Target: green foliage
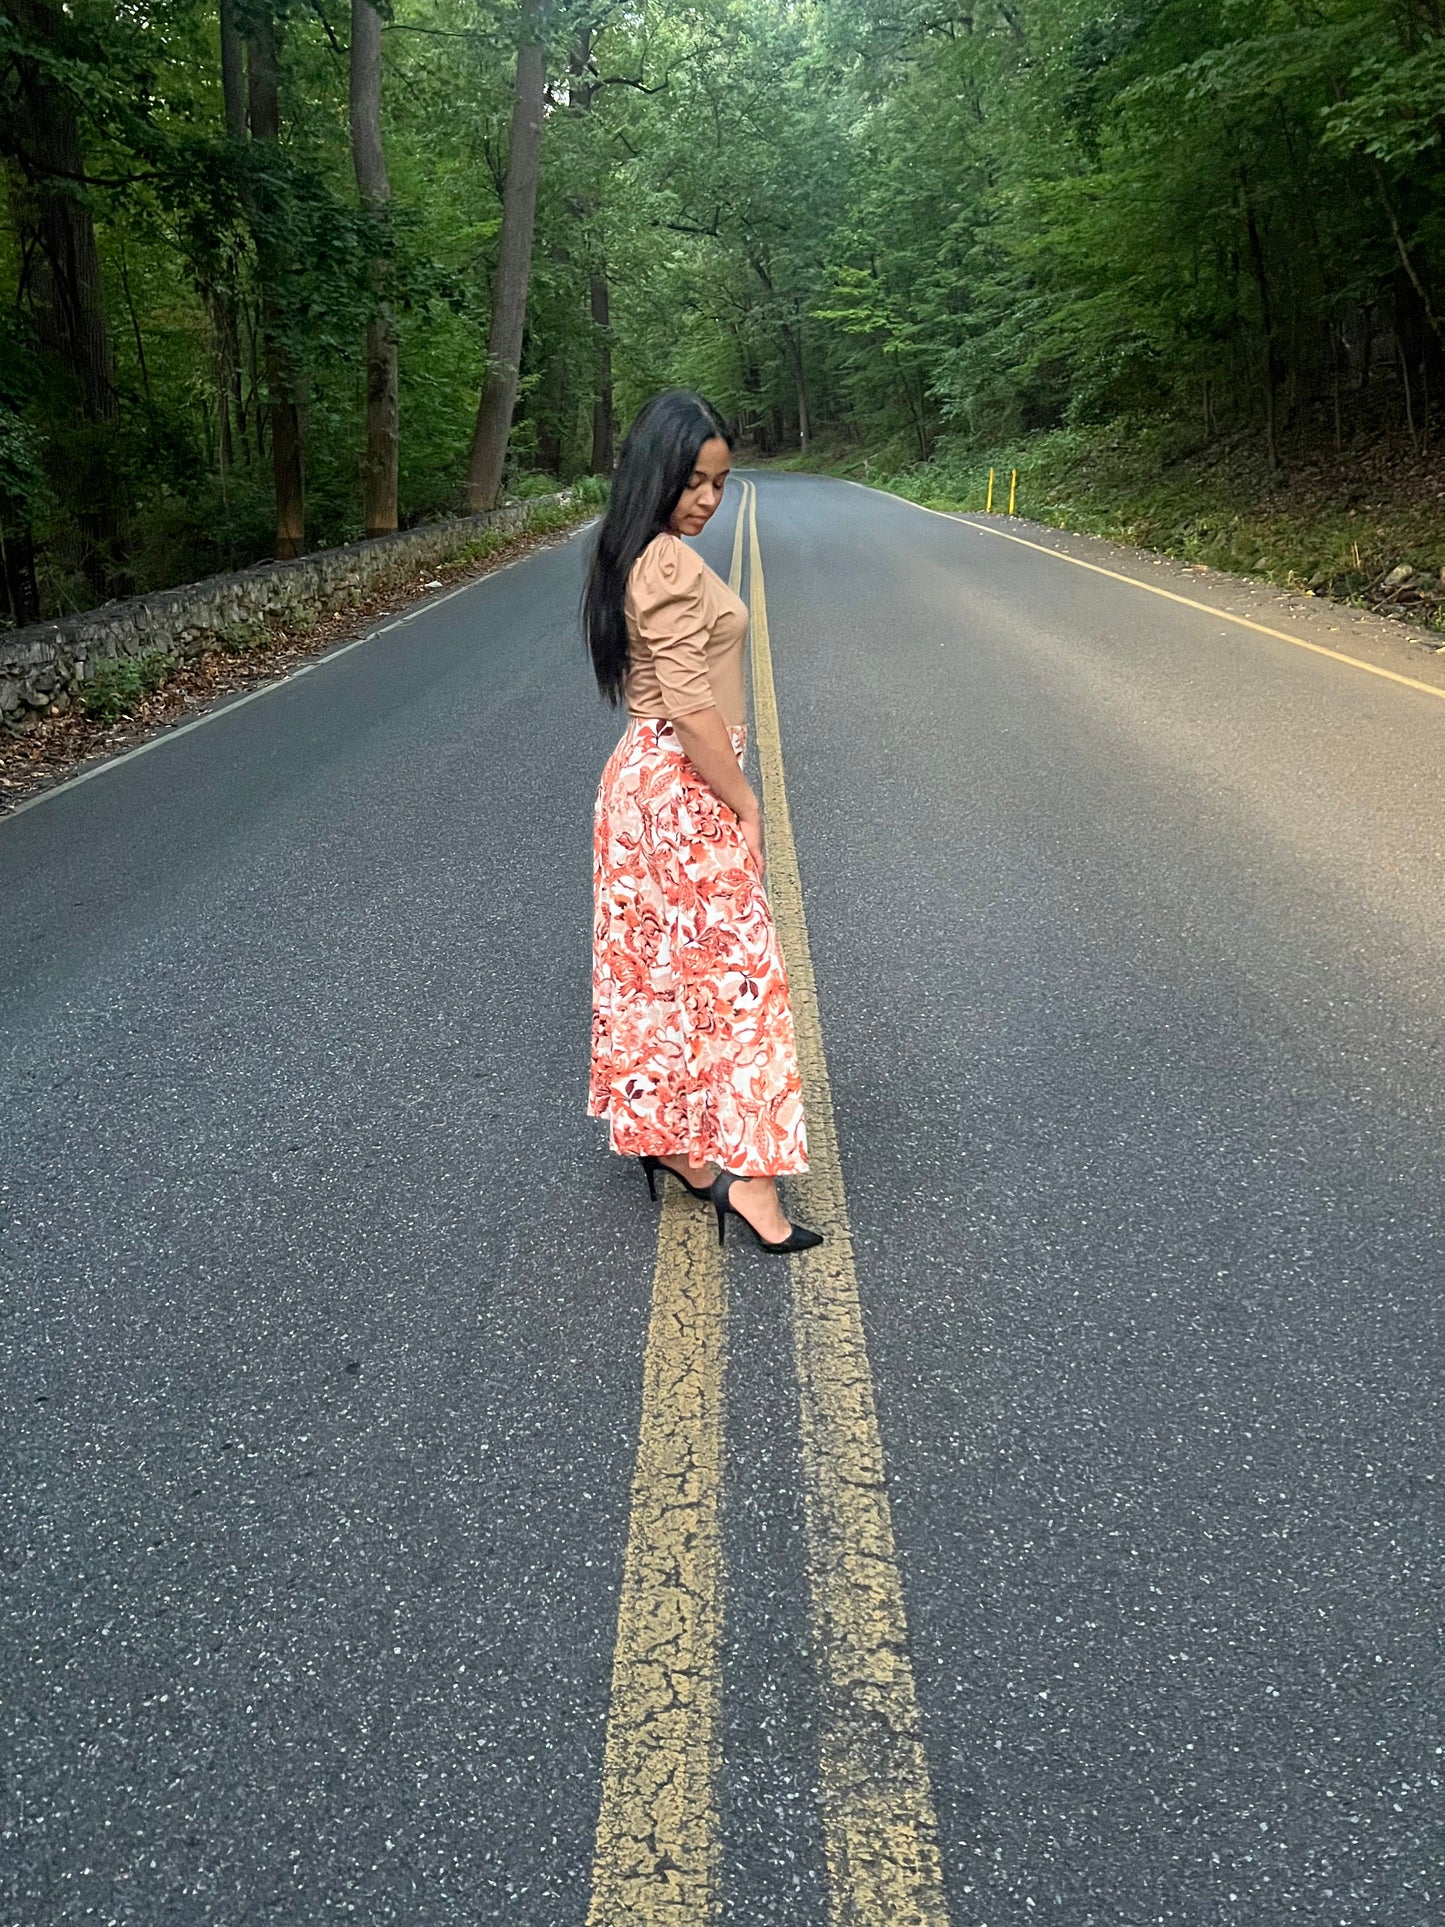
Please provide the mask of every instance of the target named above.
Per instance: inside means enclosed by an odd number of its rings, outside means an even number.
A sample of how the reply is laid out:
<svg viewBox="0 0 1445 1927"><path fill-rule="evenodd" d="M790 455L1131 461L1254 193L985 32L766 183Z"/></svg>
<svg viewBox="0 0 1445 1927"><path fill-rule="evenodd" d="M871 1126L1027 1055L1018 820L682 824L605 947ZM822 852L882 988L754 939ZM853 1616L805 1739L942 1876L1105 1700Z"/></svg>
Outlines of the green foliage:
<svg viewBox="0 0 1445 1927"><path fill-rule="evenodd" d="M1418 165L1438 139L1439 27L1372 0L1330 0L1308 17L1271 1L1248 12L1223 0L1093 15L1086 8L1047 0L1022 19L1009 8L976 13L960 34L933 17L913 31L882 15L860 42L870 62L886 49L886 66L867 75L871 109L854 123L859 163L833 245L830 295L815 308L867 439L906 433L920 456L945 432L983 449L1022 431L1205 408L1221 428L1252 427L1274 441L1334 397L1361 428L1403 408L1402 383L1388 346L1440 368L1429 294L1440 279L1445 202L1439 165Z"/></svg>
<svg viewBox="0 0 1445 1927"><path fill-rule="evenodd" d="M105 657L97 661L74 698L81 713L94 720L113 722L130 713L148 695L163 684L177 663L177 656L164 650L151 650L134 657ZM609 489L604 477L586 476L559 494L552 478L523 478L530 483L540 479L547 483L547 499L537 499L539 490L518 491L528 503L520 528L528 536L568 528L591 509L604 507ZM434 564L438 567L453 567L485 560L515 541L516 529L488 529L479 536L461 541ZM219 639L218 647L232 653L244 653L256 646L256 633L248 631Z"/></svg>
<svg viewBox="0 0 1445 1927"><path fill-rule="evenodd" d="M1323 140L1334 147L1358 150L1391 167L1403 167L1424 157L1438 156L1445 119L1445 39L1436 38L1402 59L1394 52L1375 51L1351 70L1351 91L1324 113Z"/></svg>
<svg viewBox="0 0 1445 1927"><path fill-rule="evenodd" d="M611 13L553 0L541 185L508 493L524 498L594 467L594 409L609 363L617 429L661 385L701 387L761 453L784 453L820 431L895 468L978 459L990 449L1104 447L1111 432L1195 438L1202 461L1247 445L1273 477L1317 446L1397 432L1423 450L1445 386L1445 42L1432 0L1160 0L1102 8L1093 0L977 0L965 11L907 0L653 0ZM393 199L380 216L359 207L348 142L344 8L245 0L242 20L278 23L282 138L274 145L226 138L215 0L168 0L157 8L36 0L0 18L0 141L11 170L10 222L0 242L0 523L33 534L47 612L252 561L270 550L271 486L264 331L282 343L305 398L308 540L329 545L361 534L365 325L386 311L399 338L402 524L459 508L485 360L511 101L517 0L396 0L383 19L383 121ZM116 407L98 424L56 349L27 222L45 191L67 198L93 226ZM74 123L84 178L34 178L25 86Z"/></svg>
<svg viewBox="0 0 1445 1927"><path fill-rule="evenodd" d="M30 526L45 518L54 500L46 474L44 433L35 411L26 405L34 401L33 367L12 330L0 320L0 527Z"/></svg>
<svg viewBox="0 0 1445 1927"><path fill-rule="evenodd" d="M78 691L77 704L83 714L95 721L113 722L130 712L136 704L163 682L176 658L162 650L152 650L135 657L107 657L96 664L91 675Z"/></svg>
<svg viewBox="0 0 1445 1927"><path fill-rule="evenodd" d="M1445 489L1433 481L1429 461L1395 452L1369 472L1324 459L1286 485L1270 474L1257 446L1243 435L1211 443L1171 421L1139 417L1099 426L1063 428L985 449L947 438L928 463L878 459L833 449L805 465L852 476L934 509L980 513L987 504L989 472L994 471L993 513L1007 509L1011 473L1017 472L1016 512L1036 522L1124 542L1292 589L1356 600L1377 597L1383 577L1404 562L1437 584L1445 567Z"/></svg>
<svg viewBox="0 0 1445 1927"><path fill-rule="evenodd" d="M510 499L524 501L540 496L555 493L557 485L556 477L543 473L514 475L506 490Z"/></svg>

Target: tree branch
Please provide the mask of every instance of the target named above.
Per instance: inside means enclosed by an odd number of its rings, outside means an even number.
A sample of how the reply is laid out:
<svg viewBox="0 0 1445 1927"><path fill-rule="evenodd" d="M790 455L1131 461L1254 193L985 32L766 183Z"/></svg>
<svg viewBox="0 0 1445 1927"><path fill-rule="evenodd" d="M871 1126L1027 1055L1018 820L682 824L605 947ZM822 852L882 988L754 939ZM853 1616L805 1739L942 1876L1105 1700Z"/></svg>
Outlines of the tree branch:
<svg viewBox="0 0 1445 1927"><path fill-rule="evenodd" d="M308 0L308 5L323 27L333 52L339 57L343 55L344 51L324 11L320 0Z"/></svg>
<svg viewBox="0 0 1445 1927"><path fill-rule="evenodd" d="M631 88L645 95L657 94L669 90L672 75L670 70L662 82L652 86L647 85L640 76L635 78L627 76L603 76L598 74L596 68L589 64L589 68L598 86L622 86Z"/></svg>
<svg viewBox="0 0 1445 1927"><path fill-rule="evenodd" d="M149 183L161 178L156 170L118 176L101 176L40 161L18 146L5 146L0 148L25 171L28 177L67 180L86 186L113 188Z"/></svg>
<svg viewBox="0 0 1445 1927"><path fill-rule="evenodd" d="M669 230L713 238L721 238L720 230L721 208L719 207L715 212L711 226L704 226L682 222L666 221L653 224Z"/></svg>

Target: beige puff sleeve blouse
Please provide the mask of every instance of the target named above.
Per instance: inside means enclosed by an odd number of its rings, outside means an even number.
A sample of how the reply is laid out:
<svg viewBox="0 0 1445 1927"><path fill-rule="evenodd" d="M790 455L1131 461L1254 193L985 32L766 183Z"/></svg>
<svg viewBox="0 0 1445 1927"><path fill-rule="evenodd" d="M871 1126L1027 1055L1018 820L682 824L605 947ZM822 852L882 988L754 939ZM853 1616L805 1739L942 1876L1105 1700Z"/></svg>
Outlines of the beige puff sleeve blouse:
<svg viewBox="0 0 1445 1927"><path fill-rule="evenodd" d="M646 546L629 572L624 607L629 644L629 664L625 682L626 704L631 715L677 719L716 706L726 724L742 724L747 720L743 669L748 607L680 536L664 530Z"/></svg>

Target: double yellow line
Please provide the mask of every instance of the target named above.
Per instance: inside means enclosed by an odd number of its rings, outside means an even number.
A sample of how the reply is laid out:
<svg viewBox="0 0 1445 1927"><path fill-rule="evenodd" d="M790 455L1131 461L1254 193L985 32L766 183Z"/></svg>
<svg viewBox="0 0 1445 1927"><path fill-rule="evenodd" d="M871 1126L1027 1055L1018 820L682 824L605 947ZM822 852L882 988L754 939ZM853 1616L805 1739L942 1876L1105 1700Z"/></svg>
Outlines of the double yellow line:
<svg viewBox="0 0 1445 1927"><path fill-rule="evenodd" d="M767 838L769 897L788 972L808 1127L810 1172L793 1181L802 1216L826 1232L824 1245L790 1259L812 1629L820 1693L820 1789L833 1927L946 1927L935 1813L908 1650L906 1623L799 872L784 776L753 483L743 482L729 584L741 584L745 535L749 559L754 712ZM717 1797L723 1584L721 1541L726 1284L711 1217L676 1187L669 1187L660 1226L594 1862L589 1927L708 1927L719 1915L721 1868Z"/></svg>

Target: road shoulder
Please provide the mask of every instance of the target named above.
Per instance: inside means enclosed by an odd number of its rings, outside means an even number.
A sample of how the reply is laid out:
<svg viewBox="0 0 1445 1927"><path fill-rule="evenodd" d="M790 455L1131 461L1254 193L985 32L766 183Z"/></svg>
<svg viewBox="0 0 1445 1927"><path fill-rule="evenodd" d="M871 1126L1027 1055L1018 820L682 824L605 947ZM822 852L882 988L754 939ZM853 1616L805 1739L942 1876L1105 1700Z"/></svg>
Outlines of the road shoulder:
<svg viewBox="0 0 1445 1927"><path fill-rule="evenodd" d="M1061 530L1023 517L933 509L886 490L844 478L834 478L928 515L1024 540L1078 562L1109 570L1151 589L1160 589L1191 599L1228 617L1273 628L1445 691L1445 642L1429 631L1305 591L1292 591L1093 535Z"/></svg>

